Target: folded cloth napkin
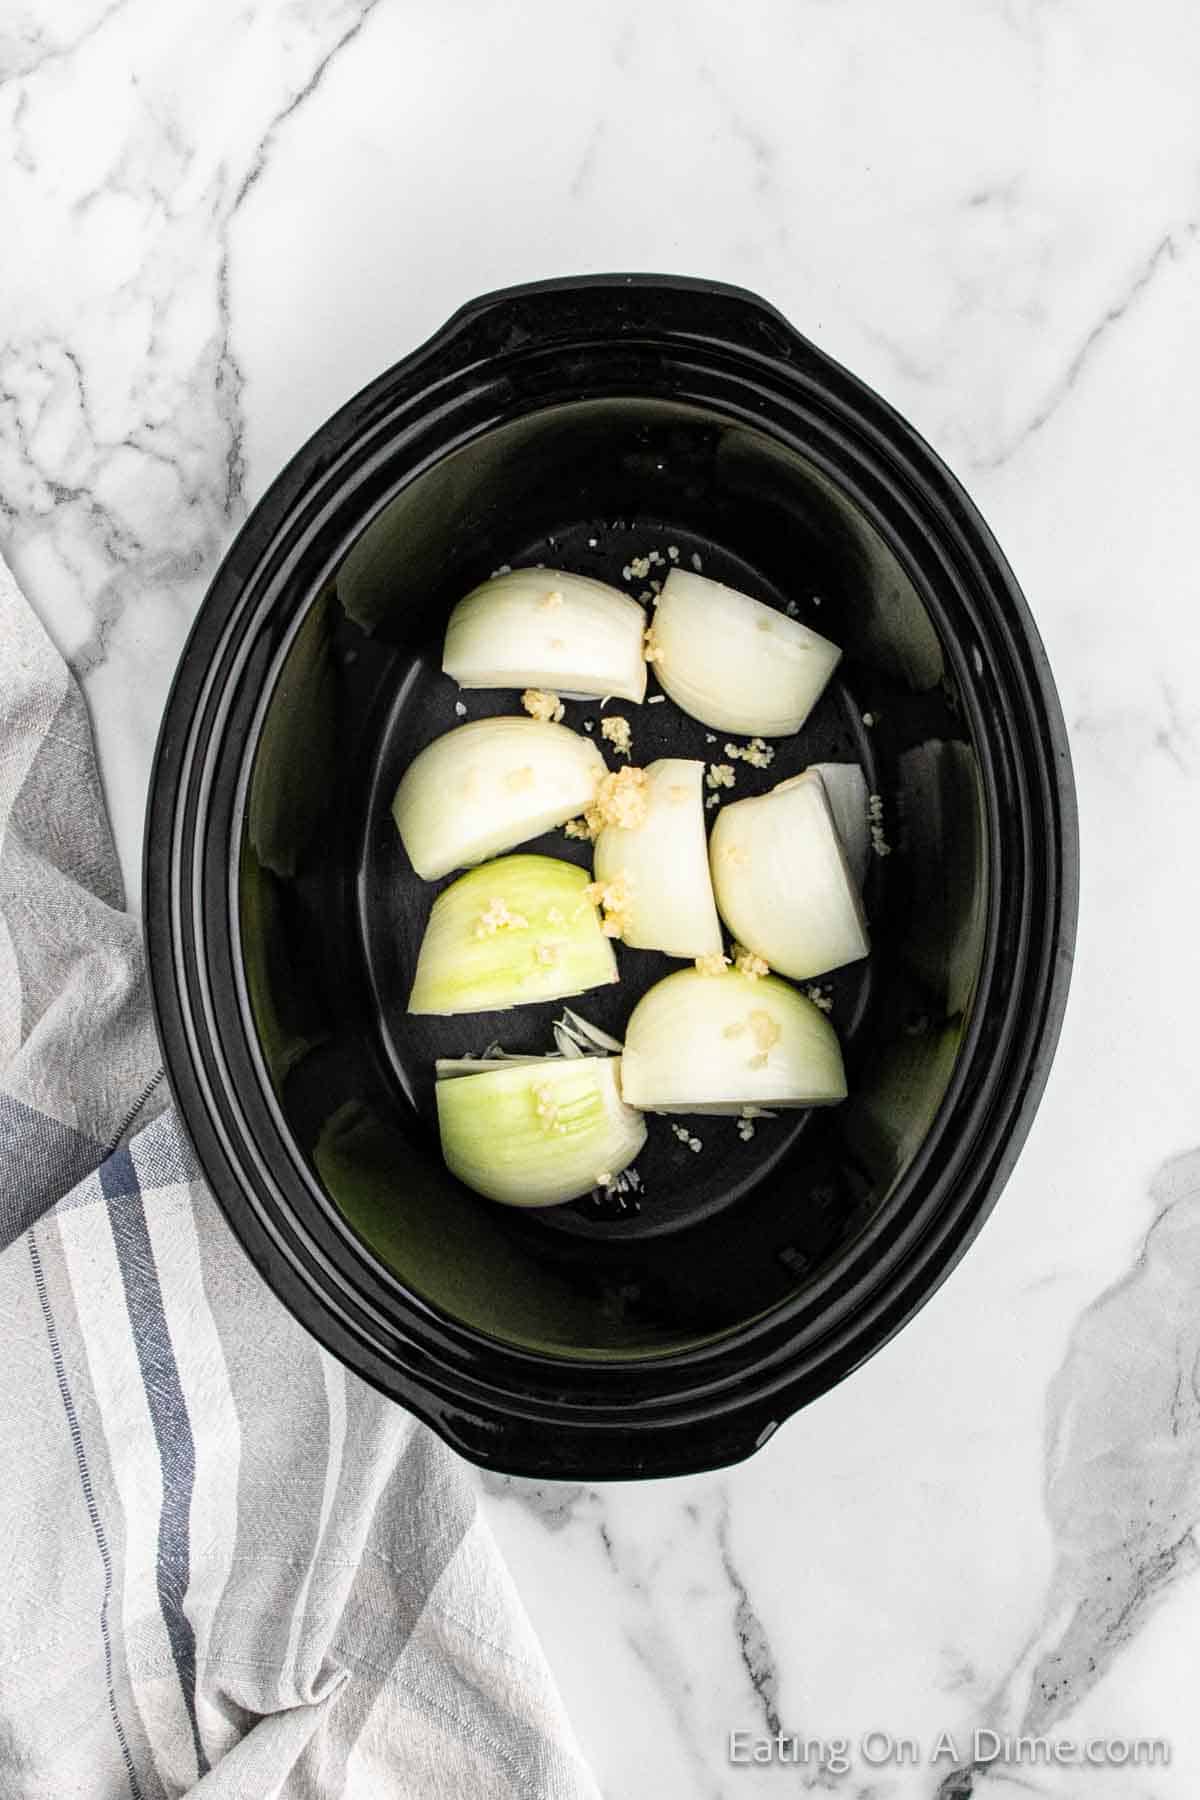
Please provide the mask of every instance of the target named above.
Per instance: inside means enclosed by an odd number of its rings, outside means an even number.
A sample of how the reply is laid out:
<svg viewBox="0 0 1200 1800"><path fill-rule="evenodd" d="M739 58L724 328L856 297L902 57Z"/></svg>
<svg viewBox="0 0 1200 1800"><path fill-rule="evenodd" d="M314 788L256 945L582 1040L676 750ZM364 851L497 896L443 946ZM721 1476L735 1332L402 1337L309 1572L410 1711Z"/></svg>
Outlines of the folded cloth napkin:
<svg viewBox="0 0 1200 1800"><path fill-rule="evenodd" d="M0 1528L0 1795L5 1800L154 1800L186 1794L205 1800L375 1796L597 1800L539 1648L477 1507L471 1474L432 1433L343 1370L289 1317L254 1274L202 1182L168 1101L149 1014L139 932L125 909L82 697L39 624L0 563Z"/></svg>

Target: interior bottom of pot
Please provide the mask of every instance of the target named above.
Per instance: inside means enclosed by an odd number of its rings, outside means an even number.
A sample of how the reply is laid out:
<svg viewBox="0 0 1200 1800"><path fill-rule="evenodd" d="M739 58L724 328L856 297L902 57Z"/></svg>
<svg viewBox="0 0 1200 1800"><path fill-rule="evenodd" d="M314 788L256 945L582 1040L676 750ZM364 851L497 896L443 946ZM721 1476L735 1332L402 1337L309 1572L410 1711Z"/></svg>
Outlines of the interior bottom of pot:
<svg viewBox="0 0 1200 1800"><path fill-rule="evenodd" d="M576 1359L653 1356L712 1340L779 1305L825 1268L873 1215L918 1147L943 1096L961 1044L981 937L983 875L978 778L955 694L926 629L917 655L901 641L915 598L879 535L831 502L827 484L798 459L781 482L779 447L761 439L764 480L754 502L716 505L686 447L732 429L691 408L595 402L585 421L595 457L627 469L630 446L641 453L644 479L606 484L612 509L570 512L581 482L554 470L553 429L541 441L529 419L510 428L509 454L523 456L524 507L496 507L485 528L443 469L422 500L420 480L405 489L310 607L283 665L255 759L240 870L242 947L257 1035L287 1125L344 1221L407 1288L450 1318L506 1343ZM449 882L422 883L409 865L388 810L402 771L427 742L467 719L520 710L516 693L460 691L440 670L441 635L449 605L493 568L539 564L598 577L638 596L667 573L677 561L780 607L845 646L841 669L799 734L776 741L768 769L738 761L731 801L765 791L816 761L859 762L880 808L864 893L873 944L870 958L807 984L832 1018L843 1047L851 1098L841 1106L758 1119L748 1140L733 1117L651 1117L633 1188L541 1209L501 1208L461 1188L440 1162L434 1093L434 1059L485 1051L546 1052L563 1001L460 1017L410 1017L405 1006L431 900ZM635 763L670 754L723 763L727 734L713 732L666 704L567 702L566 723L594 735L607 712L630 719ZM618 946L620 983L564 1003L619 1039L637 999L679 961ZM556 831L523 847L587 865L591 848ZM736 427L744 481L753 471L755 433ZM654 550L665 560L640 581L622 571ZM656 443L681 481L651 479ZM494 443L473 478L472 496L496 466ZM639 485L665 502L652 511Z"/></svg>
<svg viewBox="0 0 1200 1800"><path fill-rule="evenodd" d="M405 768L428 742L467 719L511 713L520 706L515 694L489 690L461 693L433 661L419 659L407 675L379 740L363 851L357 922L373 993L382 1044L397 1083L436 1142L435 1058L480 1054L493 1042L512 1052L540 1054L554 1047L547 1027L566 1005L619 1040L635 1004L650 987L683 964L662 954L617 947L620 982L567 1001L463 1017L412 1017L404 1011L427 911L424 903L455 879L418 883L390 819L389 804ZM753 1139L742 1141L734 1117L648 1118L650 1136L636 1163L639 1188L523 1212L516 1224L534 1239L545 1231L598 1241L644 1238L694 1225L744 1198L805 1137L804 1169L812 1181L801 1211L812 1211L814 1192L828 1189L837 1157L831 1153L832 1115L825 1109L807 1109L756 1122ZM564 567L633 591L648 591L648 581L622 582L630 561L656 549L666 565L652 567L655 580L666 575L672 545L684 568L699 565L717 578L765 598L764 583L746 564L661 523L590 519L555 535L513 546L511 566ZM816 761L859 762L873 793L876 770L870 730L845 680L835 680L799 734L773 742L774 758L766 770L735 762L735 789L722 791L723 804L763 792ZM669 755L720 764L729 733L713 733L668 702L658 705L567 701L565 723L600 742L613 767L622 761L600 737L601 719L614 713L630 720L636 764ZM875 961L869 958L807 985L836 1016L839 1037L853 1067L857 1034L868 1026ZM555 830L521 848L591 868L591 846ZM887 920L885 858L872 857L869 906L879 920ZM821 596L804 595L803 614L819 622ZM696 1152L677 1133L702 1144ZM781 611L791 596L776 594Z"/></svg>

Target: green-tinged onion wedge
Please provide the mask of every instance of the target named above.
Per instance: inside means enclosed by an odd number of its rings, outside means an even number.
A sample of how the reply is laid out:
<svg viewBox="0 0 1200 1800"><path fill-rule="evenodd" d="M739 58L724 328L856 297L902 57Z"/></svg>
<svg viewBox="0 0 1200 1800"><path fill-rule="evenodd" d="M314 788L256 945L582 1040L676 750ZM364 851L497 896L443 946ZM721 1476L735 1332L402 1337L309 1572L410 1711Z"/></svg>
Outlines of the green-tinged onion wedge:
<svg viewBox="0 0 1200 1800"><path fill-rule="evenodd" d="M483 1072L438 1081L435 1088L443 1154L450 1170L471 1189L505 1205L536 1207L564 1203L612 1182L638 1156L647 1135L642 1115L622 1100L619 1057L584 1057L570 1060L550 1058L530 1063L498 1065Z"/></svg>
<svg viewBox="0 0 1200 1800"><path fill-rule="evenodd" d="M862 888L869 862L871 848L868 787L862 768L858 763L822 763L810 765L808 772L820 776L836 829L857 887Z"/></svg>
<svg viewBox="0 0 1200 1800"><path fill-rule="evenodd" d="M446 631L442 669L464 688L534 688L581 698L613 696L640 704L647 686L643 644L646 621L643 608L623 592L600 581L560 571L524 567L494 578L469 593L453 610Z"/></svg>
<svg viewBox="0 0 1200 1800"><path fill-rule="evenodd" d="M799 980L812 978L869 955L870 944L858 888L844 852L820 775L808 771L781 784L764 796L751 797L721 809L709 843L713 885L719 912L735 938L781 973Z"/></svg>
<svg viewBox="0 0 1200 1800"><path fill-rule="evenodd" d="M574 995L619 979L611 940L602 929L597 909L588 895L588 872L566 861L535 855L515 855L490 862L459 877L435 899L422 942L408 1012L451 1015L490 1011Z"/></svg>
<svg viewBox="0 0 1200 1800"><path fill-rule="evenodd" d="M719 731L774 738L798 731L829 680L842 654L839 647L785 614L716 581L675 568L666 579L648 638L647 655L664 690L686 713Z"/></svg>
<svg viewBox="0 0 1200 1800"><path fill-rule="evenodd" d="M792 1108L838 1103L847 1093L840 1048L833 1028L821 1010L787 983L773 976L753 977L731 969L709 975L694 969L678 971L655 984L636 1006L628 1022L622 1066L622 1092L630 1105L665 1113L738 1113L745 1107Z"/></svg>
<svg viewBox="0 0 1200 1800"><path fill-rule="evenodd" d="M721 953L721 934L709 869L703 798L704 762L670 758L654 762L646 768L646 806L636 825L605 825L595 843L595 877L605 894L606 912L618 924L623 941L632 947L688 958Z"/></svg>
<svg viewBox="0 0 1200 1800"><path fill-rule="evenodd" d="M395 822L417 875L434 880L457 868L471 866L559 826L589 805L606 766L595 744L563 726L527 717L503 716L469 722L434 740L413 759L399 785L391 808Z"/></svg>

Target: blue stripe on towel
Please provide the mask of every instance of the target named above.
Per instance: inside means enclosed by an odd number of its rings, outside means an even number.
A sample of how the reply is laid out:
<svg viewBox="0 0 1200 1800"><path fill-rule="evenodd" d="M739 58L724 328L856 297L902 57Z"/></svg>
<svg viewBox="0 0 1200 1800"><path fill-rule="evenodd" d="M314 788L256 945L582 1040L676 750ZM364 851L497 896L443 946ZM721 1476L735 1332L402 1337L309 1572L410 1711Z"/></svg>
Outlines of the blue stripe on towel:
<svg viewBox="0 0 1200 1800"><path fill-rule="evenodd" d="M30 1229L27 1239L38 1299L46 1329L59 1391L63 1404L85 1502L102 1563L104 1581L99 1620L103 1647L108 1705L126 1769L132 1800L145 1800L137 1777L116 1698L113 1677L113 1654L108 1612L113 1582L111 1553L96 1502L73 1398L67 1376L35 1235Z"/></svg>
<svg viewBox="0 0 1200 1800"><path fill-rule="evenodd" d="M189 1516L195 1473L194 1442L164 1308L137 1173L128 1149L120 1149L100 1167L99 1176L106 1199L136 1349L162 1468L162 1501L159 1524L156 1571L159 1600L190 1723L199 1775L207 1774L209 1766L200 1737L196 1708L196 1653L194 1629L184 1610L190 1565Z"/></svg>

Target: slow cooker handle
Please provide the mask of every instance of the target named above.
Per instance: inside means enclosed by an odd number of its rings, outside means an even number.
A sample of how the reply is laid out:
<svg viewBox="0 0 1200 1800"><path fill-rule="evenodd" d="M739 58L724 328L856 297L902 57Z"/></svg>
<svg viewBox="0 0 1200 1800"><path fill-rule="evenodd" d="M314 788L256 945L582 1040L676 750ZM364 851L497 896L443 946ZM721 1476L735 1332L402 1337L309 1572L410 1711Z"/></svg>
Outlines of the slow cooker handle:
<svg viewBox="0 0 1200 1800"><path fill-rule="evenodd" d="M589 337L613 339L648 335L658 338L701 339L816 370L835 366L772 305L747 289L678 275L616 273L551 279L495 291L466 304L438 336L446 349L466 350L469 356L505 354L535 343L578 342Z"/></svg>

